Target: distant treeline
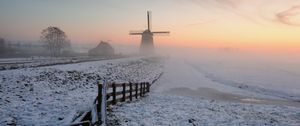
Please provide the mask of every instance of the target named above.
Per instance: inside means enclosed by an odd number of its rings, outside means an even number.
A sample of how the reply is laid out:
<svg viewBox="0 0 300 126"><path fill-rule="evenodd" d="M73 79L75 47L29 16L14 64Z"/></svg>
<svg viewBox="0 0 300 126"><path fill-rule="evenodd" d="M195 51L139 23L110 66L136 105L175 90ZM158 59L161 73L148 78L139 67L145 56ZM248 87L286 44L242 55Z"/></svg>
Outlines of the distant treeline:
<svg viewBox="0 0 300 126"><path fill-rule="evenodd" d="M4 39L0 37L0 58L20 57L41 56L61 57L74 56L83 56L88 55L92 57L113 57L115 56L113 47L107 42L105 42L101 41L98 46L90 50L89 52L85 53L77 53L72 49L71 42L68 38L65 32L59 28L50 26L42 30L39 42L37 43L22 43L22 45L19 41L18 43L6 42L5 39Z"/></svg>
<svg viewBox="0 0 300 126"><path fill-rule="evenodd" d="M45 45L38 43L29 43L11 42L4 40L6 39L0 38L0 58L20 57L40 56L50 56L50 52L47 50L45 50ZM62 56L74 56L75 54L74 52L68 51L62 51L61 57ZM76 55L78 55L77 53Z"/></svg>

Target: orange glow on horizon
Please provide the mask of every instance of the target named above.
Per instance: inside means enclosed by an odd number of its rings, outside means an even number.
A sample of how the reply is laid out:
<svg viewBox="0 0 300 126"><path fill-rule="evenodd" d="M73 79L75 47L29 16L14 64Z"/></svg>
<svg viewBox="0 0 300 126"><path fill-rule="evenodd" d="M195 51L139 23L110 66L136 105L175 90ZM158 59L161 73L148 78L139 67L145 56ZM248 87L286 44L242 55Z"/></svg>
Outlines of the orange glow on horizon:
<svg viewBox="0 0 300 126"><path fill-rule="evenodd" d="M152 10L152 27L153 31L171 31L170 36L154 36L154 42L155 46L183 47L216 48L234 48L244 50L260 50L277 52L300 52L300 8L294 7L300 3L294 0L277 1L271 0L254 0L248 1L228 0L231 3L206 0L184 1L178 1L168 0L159 2L160 6L155 2L142 1L128 1L124 2L106 1L95 1L87 2L77 1L71 4L67 2L63 2L60 4L48 0L46 5L44 1L37 1L34 3L41 6L32 6L32 2L21 2L24 3L5 1L2 5L8 4L0 9L3 19L0 23L0 37L7 39L35 41L39 41L40 32L48 26L56 26L61 28L67 35L72 42L86 44L93 43L97 43L102 40L118 44L139 45L142 36L131 36L128 34L130 30L145 30L146 26L146 10ZM28 16L20 15L19 11L27 12ZM56 10L48 5L48 3L57 6ZM44 8L43 12L39 12L40 7Z"/></svg>

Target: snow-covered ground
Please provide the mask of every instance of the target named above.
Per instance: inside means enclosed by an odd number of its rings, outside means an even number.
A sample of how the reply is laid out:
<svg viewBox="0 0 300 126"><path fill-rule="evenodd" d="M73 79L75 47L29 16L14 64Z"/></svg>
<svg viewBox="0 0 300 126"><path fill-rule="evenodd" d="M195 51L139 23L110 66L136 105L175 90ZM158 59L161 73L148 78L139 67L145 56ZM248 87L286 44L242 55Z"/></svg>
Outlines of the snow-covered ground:
<svg viewBox="0 0 300 126"><path fill-rule="evenodd" d="M281 80L285 77L276 78L277 73L273 71L265 71L256 78L256 73L262 72L260 64L255 69L255 65L249 65L253 68L248 69L244 63L241 63L238 71L232 72L234 70L224 66L237 66L224 61L225 65L218 66L219 60L214 61L203 58L195 59L189 59L188 57L180 58L175 57L165 61L164 73L160 79L151 87L151 93L146 97L131 103L122 104L113 108L110 117L109 122L114 125L176 125L180 126L187 125L268 125L284 125L299 126L300 124L300 95L297 84L296 78L287 74L279 73L288 78L287 80ZM272 82L277 82L281 81L290 82L289 86L282 90L277 87L275 89L271 84L269 89L266 85L272 83L268 80L268 76L275 76ZM245 78L247 83L239 84L234 82ZM245 73L250 69L254 75L248 74L250 78L246 78ZM252 84L253 80L264 84L260 86L257 84ZM218 78L228 77L226 82ZM295 80L288 80L293 77ZM264 74L267 79L262 77ZM235 60L234 63L240 63Z"/></svg>
<svg viewBox="0 0 300 126"><path fill-rule="evenodd" d="M291 56L285 55L287 56L274 55L276 56L268 55L261 55L261 56L246 54L223 54L219 53L214 55L210 57L206 56L199 56L198 59L186 59L187 64L189 65L199 73L203 74L206 78L216 83L219 83L228 86L242 89L243 90L253 92L256 94L262 94L266 96L274 96L278 98L288 99L293 100L300 101L300 62L299 58Z"/></svg>
<svg viewBox="0 0 300 126"><path fill-rule="evenodd" d="M112 56L111 58L107 58L103 57L104 58L96 57L81 56L73 57L42 57L37 56L37 57L19 58L0 58L0 70L6 70L23 68L38 67L48 66L55 65L64 64L77 63L91 61L96 61L108 59L112 59Z"/></svg>
<svg viewBox="0 0 300 126"><path fill-rule="evenodd" d="M89 110L97 94L97 85L98 81L105 79L109 81L124 82L132 81L130 82L152 81L157 78L162 71L162 65L155 60L139 57L134 58L126 58L120 59L89 62L73 64L33 68L25 68L21 69L0 71L0 125L50 125L61 125L70 123L76 114Z"/></svg>
<svg viewBox="0 0 300 126"><path fill-rule="evenodd" d="M275 87L271 84L268 86L266 85L273 82L280 81L287 81L291 83L289 78L293 78L289 74L281 76L286 76L284 77L272 78L270 82L261 76L272 76L272 74L277 74L274 72L267 73L256 75L262 70L258 69L257 70L253 69L250 71L254 71L257 73L253 73L253 75L248 78L244 77L242 73L247 73L247 68L246 70L240 69L239 71L231 72L234 70L227 68L223 68L217 65L211 63L206 66L201 64L199 65L195 65L189 61L178 58L172 58L166 61L164 75L160 79L157 84L153 86L156 92L160 92L171 91L180 88L187 88L194 91L199 90L203 88L210 88L222 92L252 97L268 98L284 100L289 100L300 101L300 91L299 86L296 82L300 82L300 78L294 78L294 84L290 87L285 83L281 83L283 87L281 91L278 87L274 91ZM250 83L254 81L259 82L264 84L259 85ZM242 78L245 83L238 83ZM223 77L228 77L224 80ZM216 70L216 67L220 69ZM256 78L254 77L259 76Z"/></svg>
<svg viewBox="0 0 300 126"><path fill-rule="evenodd" d="M166 126L220 126L241 126L239 125L264 126L266 125L271 126L299 126L300 122L300 108L296 108L285 106L263 105L254 104L236 103L224 102L213 100L198 99L187 97L177 96L173 96L166 94L151 93L146 97L132 103L128 103L113 107L109 120L110 125L135 126L155 126L159 125Z"/></svg>
<svg viewBox="0 0 300 126"><path fill-rule="evenodd" d="M155 59L148 59L140 57L99 61L43 67L0 71L0 125L12 124L27 125L58 125L67 124L73 120L75 115L84 111L89 110L97 93L96 84L97 80L106 79L109 81L122 82L130 82L152 81L158 78L163 71L163 75L151 87L151 92L148 96L129 103L122 103L113 107L109 115L109 123L115 125L176 125L180 126L187 125L278 125L283 125L300 126L300 102L299 79L300 71L298 62L289 62L284 60L276 65L277 61L260 60L235 56L231 57L221 56L207 56L203 55L199 57L175 57L165 60L164 67Z"/></svg>

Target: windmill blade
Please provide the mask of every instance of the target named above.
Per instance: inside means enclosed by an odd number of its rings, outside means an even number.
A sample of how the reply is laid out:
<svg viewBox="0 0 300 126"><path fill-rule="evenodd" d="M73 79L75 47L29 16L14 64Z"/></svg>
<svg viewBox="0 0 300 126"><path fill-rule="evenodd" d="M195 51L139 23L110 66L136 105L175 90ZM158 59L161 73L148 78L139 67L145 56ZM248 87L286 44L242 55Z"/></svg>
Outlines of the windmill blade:
<svg viewBox="0 0 300 126"><path fill-rule="evenodd" d="M147 27L150 32L152 28L152 21L151 17L152 19L151 11L147 11Z"/></svg>
<svg viewBox="0 0 300 126"><path fill-rule="evenodd" d="M128 33L131 35L142 35L142 33Z"/></svg>
<svg viewBox="0 0 300 126"><path fill-rule="evenodd" d="M159 31L155 32L152 32L154 36L155 35L158 36L156 35L166 36L170 34L170 31Z"/></svg>
<svg viewBox="0 0 300 126"><path fill-rule="evenodd" d="M129 35L140 35L144 32L142 31L131 31L130 30Z"/></svg>

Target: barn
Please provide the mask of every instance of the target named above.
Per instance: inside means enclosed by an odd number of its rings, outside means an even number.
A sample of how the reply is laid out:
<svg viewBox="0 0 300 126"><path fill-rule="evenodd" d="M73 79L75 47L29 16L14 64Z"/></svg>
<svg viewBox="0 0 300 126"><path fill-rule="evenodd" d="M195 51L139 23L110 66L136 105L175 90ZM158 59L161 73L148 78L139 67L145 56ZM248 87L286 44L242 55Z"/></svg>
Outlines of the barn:
<svg viewBox="0 0 300 126"><path fill-rule="evenodd" d="M106 57L109 56L113 56L115 54L114 49L108 42L101 41L97 46L97 47L94 48L90 50L89 50L88 54L89 52L89 56L102 56Z"/></svg>

